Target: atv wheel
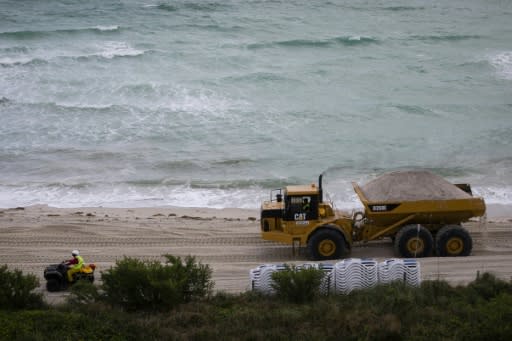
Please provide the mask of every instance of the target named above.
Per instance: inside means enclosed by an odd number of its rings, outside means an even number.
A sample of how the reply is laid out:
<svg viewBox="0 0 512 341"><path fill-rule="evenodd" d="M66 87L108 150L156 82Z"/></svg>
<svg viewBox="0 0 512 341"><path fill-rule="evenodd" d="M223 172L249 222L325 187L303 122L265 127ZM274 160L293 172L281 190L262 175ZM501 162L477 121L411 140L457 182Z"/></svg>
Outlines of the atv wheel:
<svg viewBox="0 0 512 341"><path fill-rule="evenodd" d="M56 292L60 290L61 288L60 282L56 279L48 279L46 285L47 290L50 292Z"/></svg>
<svg viewBox="0 0 512 341"><path fill-rule="evenodd" d="M343 236L338 231L330 229L320 229L312 235L308 242L308 250L310 255L313 260L319 260L338 259L344 254L345 250L345 240Z"/></svg>
<svg viewBox="0 0 512 341"><path fill-rule="evenodd" d="M436 236L436 251L437 255L443 257L447 256L451 257L462 256L467 256L471 253L472 247L472 239L467 230L462 227L458 225L447 225L440 229Z"/></svg>
<svg viewBox="0 0 512 341"><path fill-rule="evenodd" d="M430 232L424 227L418 224L413 224L402 227L396 235L395 242L395 252L402 257L409 258L417 258L426 257L431 254L433 247L433 238Z"/></svg>

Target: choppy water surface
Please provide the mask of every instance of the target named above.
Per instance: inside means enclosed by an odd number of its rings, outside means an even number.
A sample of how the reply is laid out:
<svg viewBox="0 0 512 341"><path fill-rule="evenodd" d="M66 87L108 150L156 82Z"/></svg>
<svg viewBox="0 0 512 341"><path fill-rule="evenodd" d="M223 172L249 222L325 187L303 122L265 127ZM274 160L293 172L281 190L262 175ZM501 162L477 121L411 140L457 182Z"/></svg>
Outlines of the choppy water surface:
<svg viewBox="0 0 512 341"><path fill-rule="evenodd" d="M292 183L310 183L323 171L327 190L338 207L358 205L350 181L363 182L385 171L413 167L427 168L453 181L471 183L475 191L489 202L512 204L512 1L346 1L181 0L177 1L132 0L118 1L13 1L0 0L0 208L43 203L58 206L142 206L165 205L216 207L257 207L269 189Z"/></svg>

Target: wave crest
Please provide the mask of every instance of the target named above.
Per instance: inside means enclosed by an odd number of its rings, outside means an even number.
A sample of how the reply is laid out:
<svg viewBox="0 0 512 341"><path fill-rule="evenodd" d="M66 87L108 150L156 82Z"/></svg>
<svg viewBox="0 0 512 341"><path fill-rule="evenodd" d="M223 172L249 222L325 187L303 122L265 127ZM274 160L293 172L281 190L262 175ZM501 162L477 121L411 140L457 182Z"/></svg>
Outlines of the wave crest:
<svg viewBox="0 0 512 341"><path fill-rule="evenodd" d="M327 39L317 39L319 40L311 39L295 39L282 41L278 41L265 43L259 43L249 44L248 47L250 49L256 49L265 48L280 47L303 48L317 48L332 47L338 45L351 46L366 45L371 44L378 43L378 40L372 37L360 36L354 35L356 36L343 36Z"/></svg>
<svg viewBox="0 0 512 341"><path fill-rule="evenodd" d="M478 39L482 38L481 36L477 35L462 35L452 34L449 34L445 35L415 35L410 37L413 39L422 41L439 42L452 42L470 40Z"/></svg>
<svg viewBox="0 0 512 341"><path fill-rule="evenodd" d="M98 56L109 59L112 59L116 57L131 57L144 55L143 54L147 51L143 50L139 50L132 47L124 42L110 42L104 45L103 51L93 54L93 56Z"/></svg>
<svg viewBox="0 0 512 341"><path fill-rule="evenodd" d="M408 11L425 10L425 7L423 6L417 6L419 7L413 6L390 6L386 7L383 7L382 10L391 11L398 11L396 12L403 11Z"/></svg>
<svg viewBox="0 0 512 341"><path fill-rule="evenodd" d="M505 51L489 57L489 61L492 66L496 68L499 74L506 79L512 80L512 51Z"/></svg>
<svg viewBox="0 0 512 341"><path fill-rule="evenodd" d="M168 3L160 3L157 5L144 5L145 8L156 8L160 10L171 12L176 12L182 10L187 10L207 12L214 12L229 6L221 2L206 1L204 2L186 2L177 4L175 3L172 4Z"/></svg>
<svg viewBox="0 0 512 341"><path fill-rule="evenodd" d="M355 45L366 45L380 42L376 39L371 37L361 36L345 36L343 37L339 37L335 38L335 41L344 45L352 46Z"/></svg>
<svg viewBox="0 0 512 341"><path fill-rule="evenodd" d="M0 58L0 66L5 67L23 66L26 65L41 65L46 64L49 62L45 60L40 58L20 57L16 58L4 57L5 58Z"/></svg>
<svg viewBox="0 0 512 341"><path fill-rule="evenodd" d="M94 27L75 28L65 29L50 30L34 31L30 30L22 31L8 31L0 32L0 37L12 39L36 39L45 37L53 35L66 34L96 33L97 34L114 32L120 30L120 26L116 25L99 25Z"/></svg>

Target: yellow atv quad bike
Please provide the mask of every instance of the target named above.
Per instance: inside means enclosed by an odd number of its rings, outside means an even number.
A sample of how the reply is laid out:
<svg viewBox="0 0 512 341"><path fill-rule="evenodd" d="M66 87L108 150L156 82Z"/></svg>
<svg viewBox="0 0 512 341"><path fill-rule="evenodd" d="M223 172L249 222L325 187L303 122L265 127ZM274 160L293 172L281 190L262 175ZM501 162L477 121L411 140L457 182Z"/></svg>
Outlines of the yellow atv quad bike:
<svg viewBox="0 0 512 341"><path fill-rule="evenodd" d="M68 268L66 264L61 263L59 264L52 264L46 267L44 271L44 277L46 280L46 287L49 292L55 292L68 289L67 288L71 285L81 280L85 280L93 283L94 281L95 264L84 265L79 272L74 273L72 282L68 282L67 272Z"/></svg>

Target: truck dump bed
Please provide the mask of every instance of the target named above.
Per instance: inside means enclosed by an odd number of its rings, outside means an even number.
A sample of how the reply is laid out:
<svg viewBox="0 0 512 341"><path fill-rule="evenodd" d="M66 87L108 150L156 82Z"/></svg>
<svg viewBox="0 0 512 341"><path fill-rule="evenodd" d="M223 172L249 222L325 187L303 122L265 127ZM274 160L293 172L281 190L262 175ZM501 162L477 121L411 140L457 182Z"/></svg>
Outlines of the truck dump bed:
<svg viewBox="0 0 512 341"><path fill-rule="evenodd" d="M427 171L399 171L385 174L360 187L357 183L353 183L354 188L365 208L365 216L369 223L376 226L402 225L406 223L431 224L441 225L450 224L457 224L468 220L473 217L482 216L485 212L485 204L483 199L474 196L442 178ZM461 185L464 189L469 189L468 185Z"/></svg>

